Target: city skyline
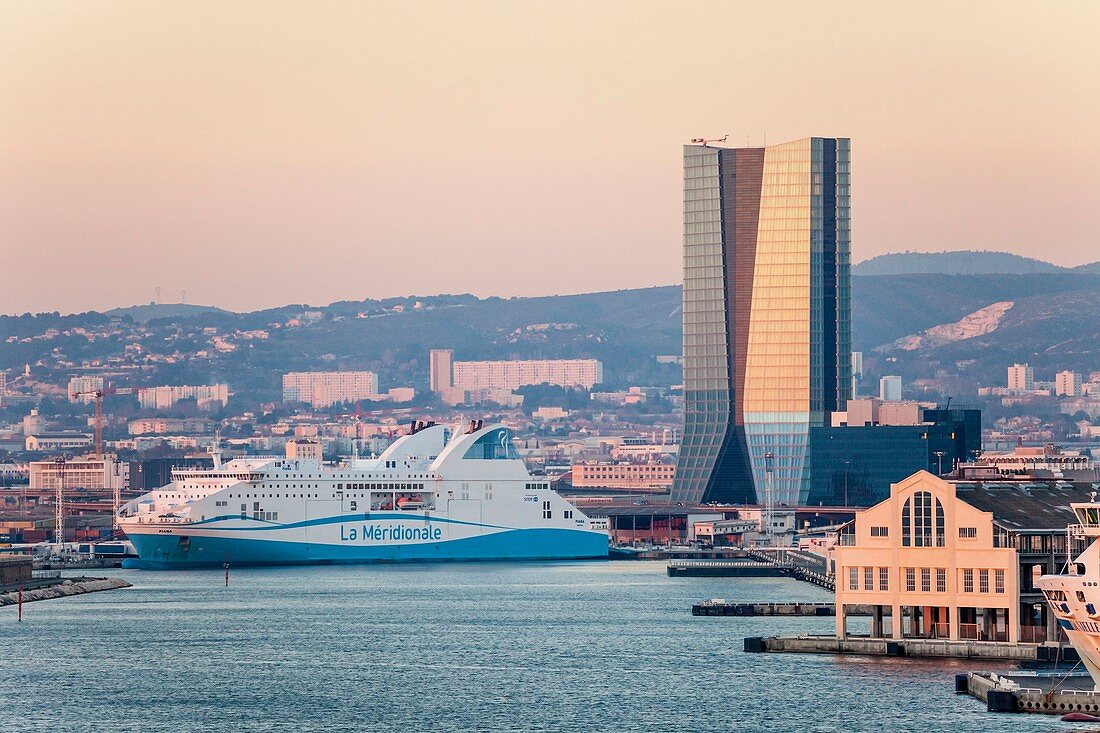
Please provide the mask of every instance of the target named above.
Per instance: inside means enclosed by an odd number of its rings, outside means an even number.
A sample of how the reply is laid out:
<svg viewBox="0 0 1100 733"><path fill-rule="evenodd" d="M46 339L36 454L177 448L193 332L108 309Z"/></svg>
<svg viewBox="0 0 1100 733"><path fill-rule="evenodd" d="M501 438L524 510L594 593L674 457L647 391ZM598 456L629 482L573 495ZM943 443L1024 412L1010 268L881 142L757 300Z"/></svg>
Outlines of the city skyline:
<svg viewBox="0 0 1100 733"><path fill-rule="evenodd" d="M465 5L273 7L260 14L244 6L190 4L186 10L152 6L6 5L1 59L9 70L0 130L8 141L0 181L0 242L25 273L0 294L0 313L100 310L162 298L248 311L275 305L450 292L508 296L603 290L672 283L679 259L678 146L691 138L723 136L738 145L841 131L858 140L859 217L853 221L853 261L899 250L1000 249L1072 266L1093 259L1097 185L1091 172L1100 162L1100 149L1090 132L1097 104L1080 90L1095 87L1100 61L1088 33L1100 11L1086 3L1005 10L991 3L902 10L863 3L826 7L695 6L691 15L662 4L535 7L482 3ZM824 63L831 71L829 85L809 83ZM827 47L813 41L824 31L832 41ZM731 43L724 27L739 28Z"/></svg>

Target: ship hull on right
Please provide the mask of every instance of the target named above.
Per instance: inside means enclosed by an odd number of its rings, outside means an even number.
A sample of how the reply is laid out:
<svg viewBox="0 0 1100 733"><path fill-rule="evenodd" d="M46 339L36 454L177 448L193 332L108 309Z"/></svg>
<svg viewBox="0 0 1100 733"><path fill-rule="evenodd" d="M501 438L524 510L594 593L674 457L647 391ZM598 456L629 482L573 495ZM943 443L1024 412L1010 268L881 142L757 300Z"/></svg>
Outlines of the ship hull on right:
<svg viewBox="0 0 1100 733"><path fill-rule="evenodd" d="M1066 567L1063 574L1042 575L1038 583L1060 626L1075 649L1092 677L1097 690L1100 690L1100 540L1100 503L1071 503L1078 523L1067 527L1067 535L1092 538L1092 543Z"/></svg>

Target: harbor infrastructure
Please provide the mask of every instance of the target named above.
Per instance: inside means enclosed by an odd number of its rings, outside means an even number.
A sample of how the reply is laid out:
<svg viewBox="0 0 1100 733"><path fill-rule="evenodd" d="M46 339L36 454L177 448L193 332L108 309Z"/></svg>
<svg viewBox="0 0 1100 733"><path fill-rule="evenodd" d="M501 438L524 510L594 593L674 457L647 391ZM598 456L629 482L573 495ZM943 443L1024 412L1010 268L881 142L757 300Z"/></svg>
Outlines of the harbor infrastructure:
<svg viewBox="0 0 1100 733"><path fill-rule="evenodd" d="M1063 715L1082 714L1100 715L1100 692L1095 690L1091 676L1059 673L1041 675L1031 674L1001 674L989 671L975 671L956 676L956 692L967 694L986 703L989 712L1002 712L1039 713Z"/></svg>
<svg viewBox="0 0 1100 733"><path fill-rule="evenodd" d="M837 638L843 640L854 636L845 623L847 607L855 605L873 607L870 635L872 639L973 641L1031 645L1065 641L1036 584L1041 575L1054 572L1084 547L1081 538L1067 538L1066 526L1075 521L1069 504L1087 500L1097 485L1054 481L947 481L922 471L892 486L890 498L863 511L841 528L834 554L837 581Z"/></svg>

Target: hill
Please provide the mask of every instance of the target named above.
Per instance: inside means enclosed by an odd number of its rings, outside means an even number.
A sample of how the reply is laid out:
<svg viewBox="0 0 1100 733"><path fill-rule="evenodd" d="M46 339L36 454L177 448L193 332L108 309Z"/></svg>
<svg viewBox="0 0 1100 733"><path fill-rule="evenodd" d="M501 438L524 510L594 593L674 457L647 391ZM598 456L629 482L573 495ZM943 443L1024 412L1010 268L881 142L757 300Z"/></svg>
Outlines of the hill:
<svg viewBox="0 0 1100 733"><path fill-rule="evenodd" d="M928 273L959 275L1001 274L1031 274L1064 272L1069 270L1041 260L1004 252L982 251L952 251L935 253L909 252L884 254L853 265L852 275L903 275Z"/></svg>
<svg viewBox="0 0 1100 733"><path fill-rule="evenodd" d="M229 312L215 307L180 303L176 304L164 304L150 303L148 304L117 308L106 311L104 315L115 318L129 318L135 322L143 323L162 318L178 319L188 318L195 315L214 312L221 313Z"/></svg>
<svg viewBox="0 0 1100 733"><path fill-rule="evenodd" d="M378 372L382 388L401 384L426 389L428 352L433 348L452 348L459 360L593 357L603 360L608 387L680 382L678 366L656 363L655 355L681 353L681 287L666 286L588 294L507 299L454 294L340 302L321 307L294 305L242 314L199 306L144 306L101 313L0 316L0 368L18 374L29 363L36 378L58 384L85 370L109 369L119 385L228 382L243 400L274 400L280 395L280 374L290 370L367 369ZM909 379L965 371L967 379L985 384L1003 384L1005 365L1026 360L1046 379L1054 368L1090 371L1100 363L1100 275L1060 271L1051 273L946 275L929 273L853 276L853 348L864 353L866 374L899 373Z"/></svg>

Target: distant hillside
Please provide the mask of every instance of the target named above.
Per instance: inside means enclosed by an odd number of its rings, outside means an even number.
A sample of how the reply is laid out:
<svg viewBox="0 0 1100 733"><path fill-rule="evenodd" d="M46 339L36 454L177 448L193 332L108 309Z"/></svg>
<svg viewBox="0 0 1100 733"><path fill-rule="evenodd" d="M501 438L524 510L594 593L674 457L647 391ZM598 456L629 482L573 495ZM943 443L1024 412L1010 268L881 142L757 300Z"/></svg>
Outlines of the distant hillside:
<svg viewBox="0 0 1100 733"><path fill-rule="evenodd" d="M116 308L105 312L108 317L130 317L133 321L141 323L164 318L188 318L194 315L212 313L225 313L229 312L215 307L180 303L176 304L164 304L148 303L150 304Z"/></svg>
<svg viewBox="0 0 1100 733"><path fill-rule="evenodd" d="M1082 265L1072 269L1074 272L1086 274L1100 274L1100 261Z"/></svg>
<svg viewBox="0 0 1100 733"><path fill-rule="evenodd" d="M108 364L118 373L121 387L135 373L135 385L228 382L242 400L278 400L282 373L293 370L366 369L378 372L383 389L402 384L426 389L429 349L452 348L459 360L593 357L604 361L607 386L679 383L680 368L655 362L655 354L680 354L682 341L681 287L668 286L575 295L508 299L458 294L340 302L325 306L288 305L247 314L200 306L152 305L101 313L0 316L0 369L16 374L28 363L38 379L59 384L78 371ZM1038 378L1049 379L1056 368L1088 372L1100 365L1100 274L1061 270L1026 274L917 274L853 276L853 349L864 352L866 374L897 373L908 379L963 373L971 383L1001 384L1006 364L1022 360L1033 364Z"/></svg>
<svg viewBox="0 0 1100 733"><path fill-rule="evenodd" d="M1031 274L1064 272L1069 270L1044 261L1004 252L980 251L954 251L934 253L909 252L880 255L852 266L852 275L877 275L940 274L964 275L1001 274Z"/></svg>

